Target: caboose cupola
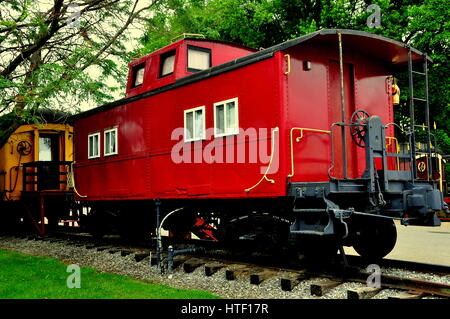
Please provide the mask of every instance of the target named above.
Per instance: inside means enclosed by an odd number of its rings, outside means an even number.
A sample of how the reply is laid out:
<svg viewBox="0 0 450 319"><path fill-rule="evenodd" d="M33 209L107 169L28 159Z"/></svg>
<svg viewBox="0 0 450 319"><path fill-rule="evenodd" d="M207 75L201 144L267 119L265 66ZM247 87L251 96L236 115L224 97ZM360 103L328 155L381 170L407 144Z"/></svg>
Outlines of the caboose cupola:
<svg viewBox="0 0 450 319"><path fill-rule="evenodd" d="M134 61L129 64L129 70L126 97L130 97L174 83L179 79L210 68L239 58L254 53L255 50L235 44L216 40L209 40L194 38L184 38Z"/></svg>

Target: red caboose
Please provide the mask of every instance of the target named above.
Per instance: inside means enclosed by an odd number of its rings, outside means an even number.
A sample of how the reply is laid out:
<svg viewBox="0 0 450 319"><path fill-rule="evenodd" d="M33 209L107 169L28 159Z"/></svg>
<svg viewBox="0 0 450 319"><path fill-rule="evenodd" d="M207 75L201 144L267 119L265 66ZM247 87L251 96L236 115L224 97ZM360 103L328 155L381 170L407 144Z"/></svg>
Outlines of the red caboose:
<svg viewBox="0 0 450 319"><path fill-rule="evenodd" d="M150 231L151 227L141 218L153 219L154 200L160 201L164 213L183 206L166 227L176 233L185 234L200 220L217 219L217 236L234 242L244 239L281 244L289 239L294 243L304 236L318 235L332 245L352 245L363 255L383 257L394 247L396 234L391 218L402 218L403 224L436 225L435 211L443 209L442 196L431 176L418 178L415 165L410 165L416 157L414 111L411 107L410 153L399 153L393 124L392 82L394 70L409 65L410 86L415 62L424 62L426 75L427 56L394 40L363 32L347 30L323 30L259 51L220 41L185 38L138 60L130 63L126 98L74 116L76 157L75 176L79 198L92 208L92 216L120 216L119 226L135 233L138 227ZM386 233L383 240L376 236L380 228ZM428 113L428 100L422 99L425 103L423 110ZM412 95L410 103L419 100ZM425 156L432 157L430 148Z"/></svg>

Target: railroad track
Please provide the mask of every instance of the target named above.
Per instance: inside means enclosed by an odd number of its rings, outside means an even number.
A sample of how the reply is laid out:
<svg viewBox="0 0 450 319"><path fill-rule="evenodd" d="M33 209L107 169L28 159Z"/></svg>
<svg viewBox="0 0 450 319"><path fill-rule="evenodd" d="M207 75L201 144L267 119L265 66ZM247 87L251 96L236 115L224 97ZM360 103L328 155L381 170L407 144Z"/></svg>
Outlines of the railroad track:
<svg viewBox="0 0 450 319"><path fill-rule="evenodd" d="M259 285L270 278L278 280L280 289L284 291L293 291L299 284L308 282L311 295L319 297L324 296L334 289L349 283L359 283L359 288L348 288L347 293L347 299L368 299L374 297L385 289L394 289L402 292L389 297L395 299L419 299L429 296L435 296L445 298L450 298L450 285L446 284L400 276L380 274L379 279L380 286L370 287L366 286L368 278L371 274L367 272L363 261L356 256L347 256L350 266L346 267L336 265L319 269L310 266L306 267L300 263L281 266L262 258L255 260L233 257L219 250L211 249L205 253L199 254L181 255L174 257L172 271L190 273L202 268L201 272L207 277L211 276L220 271L224 272L226 278L229 282L236 280L247 281L252 285ZM84 233L60 232L44 238L40 237L21 235L16 235L16 237L39 241L57 242L99 251L107 251L112 254L133 255L136 262L147 262L151 265L156 265L156 252L151 248L151 244L126 242L117 237L110 237L98 239ZM379 265L385 268L389 267L441 275L450 275L450 267L445 266L393 260L385 260ZM168 256L164 252L162 271L169 275L166 262ZM210 248L215 246L210 243Z"/></svg>

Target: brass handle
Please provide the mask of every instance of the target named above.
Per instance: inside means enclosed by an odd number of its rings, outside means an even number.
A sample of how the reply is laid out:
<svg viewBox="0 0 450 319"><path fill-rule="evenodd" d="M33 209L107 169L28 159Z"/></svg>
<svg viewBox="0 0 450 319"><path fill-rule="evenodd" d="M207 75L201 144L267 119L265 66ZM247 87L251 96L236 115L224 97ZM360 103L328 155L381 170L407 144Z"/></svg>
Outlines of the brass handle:
<svg viewBox="0 0 450 319"><path fill-rule="evenodd" d="M288 70L283 74L288 75L289 75L291 71L291 64L290 55L288 54L286 54L283 56L287 58Z"/></svg>

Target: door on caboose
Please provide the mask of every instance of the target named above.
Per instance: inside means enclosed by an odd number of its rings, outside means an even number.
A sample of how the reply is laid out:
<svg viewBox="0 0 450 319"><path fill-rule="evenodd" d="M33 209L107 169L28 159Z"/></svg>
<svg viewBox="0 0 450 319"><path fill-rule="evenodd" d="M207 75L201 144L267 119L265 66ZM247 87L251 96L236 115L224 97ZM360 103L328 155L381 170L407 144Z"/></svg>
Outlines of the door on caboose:
<svg viewBox="0 0 450 319"><path fill-rule="evenodd" d="M328 76L329 85L328 110L329 121L330 125L337 122L342 122L342 117L340 75L340 66L339 61L329 61ZM355 92L354 65L350 63L343 63L345 119L345 123L350 123L351 117L355 109ZM363 149L359 150L357 145L353 141L350 134L350 130L347 125L345 128L346 148L345 150L347 158L346 165L348 178L359 178L358 167L358 155ZM340 126L333 126L333 136L334 168L331 173L333 177L340 178L344 178L344 165L342 139L342 130Z"/></svg>
<svg viewBox="0 0 450 319"><path fill-rule="evenodd" d="M39 156L38 179L38 189L41 190L60 189L60 184L59 164L60 158L60 134L40 134L39 139Z"/></svg>

